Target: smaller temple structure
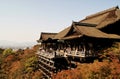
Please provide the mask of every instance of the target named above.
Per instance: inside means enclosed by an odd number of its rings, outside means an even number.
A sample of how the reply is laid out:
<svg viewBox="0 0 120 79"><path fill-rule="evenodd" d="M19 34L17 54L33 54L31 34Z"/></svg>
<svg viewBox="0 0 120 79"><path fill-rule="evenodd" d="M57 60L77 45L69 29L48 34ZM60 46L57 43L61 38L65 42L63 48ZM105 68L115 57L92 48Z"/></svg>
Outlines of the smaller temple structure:
<svg viewBox="0 0 120 79"><path fill-rule="evenodd" d="M57 33L53 33L41 32L39 40L36 41L39 43L41 43L42 46L40 46L44 49L55 48L51 46L55 46L51 44L54 44L58 41L55 39L53 39L56 34L57 36Z"/></svg>

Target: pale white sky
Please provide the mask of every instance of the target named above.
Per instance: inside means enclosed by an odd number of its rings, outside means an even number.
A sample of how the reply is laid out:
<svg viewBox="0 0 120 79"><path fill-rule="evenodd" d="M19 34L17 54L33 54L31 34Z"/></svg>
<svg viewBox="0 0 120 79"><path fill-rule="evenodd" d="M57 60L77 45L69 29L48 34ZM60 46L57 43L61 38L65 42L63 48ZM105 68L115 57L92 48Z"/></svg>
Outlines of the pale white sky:
<svg viewBox="0 0 120 79"><path fill-rule="evenodd" d="M0 40L6 40L20 42L31 41L35 41L38 39L41 32L58 32L71 25L72 21L78 21L82 19L91 14L113 7L118 5L120 8L120 0L0 0Z"/></svg>

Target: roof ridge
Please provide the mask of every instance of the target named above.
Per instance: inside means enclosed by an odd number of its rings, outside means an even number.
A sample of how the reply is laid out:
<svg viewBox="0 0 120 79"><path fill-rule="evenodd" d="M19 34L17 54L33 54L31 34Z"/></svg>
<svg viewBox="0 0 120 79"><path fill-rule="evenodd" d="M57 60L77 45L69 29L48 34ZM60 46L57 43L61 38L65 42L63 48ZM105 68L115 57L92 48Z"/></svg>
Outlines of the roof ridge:
<svg viewBox="0 0 120 79"><path fill-rule="evenodd" d="M89 26L93 27L98 26L96 24L88 23L81 22L77 22L73 21L72 24L73 25L85 26Z"/></svg>
<svg viewBox="0 0 120 79"><path fill-rule="evenodd" d="M107 13L114 10L119 9L119 7L117 6L115 7L114 7L101 11L91 15L87 16L86 19L90 18L103 14Z"/></svg>
<svg viewBox="0 0 120 79"><path fill-rule="evenodd" d="M41 34L56 34L58 33L46 32L41 32Z"/></svg>

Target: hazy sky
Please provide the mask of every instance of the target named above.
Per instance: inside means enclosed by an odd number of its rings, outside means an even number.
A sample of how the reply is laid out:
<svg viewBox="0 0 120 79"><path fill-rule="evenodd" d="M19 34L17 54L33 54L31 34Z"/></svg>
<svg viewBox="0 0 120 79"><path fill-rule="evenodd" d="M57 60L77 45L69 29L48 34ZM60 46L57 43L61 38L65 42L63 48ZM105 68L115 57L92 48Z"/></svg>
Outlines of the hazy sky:
<svg viewBox="0 0 120 79"><path fill-rule="evenodd" d="M40 38L39 37L41 32L58 32L71 25L72 21L78 21L82 19L91 14L113 7L118 5L120 8L120 0L0 0L0 40L5 40L21 42L28 41L35 41Z"/></svg>

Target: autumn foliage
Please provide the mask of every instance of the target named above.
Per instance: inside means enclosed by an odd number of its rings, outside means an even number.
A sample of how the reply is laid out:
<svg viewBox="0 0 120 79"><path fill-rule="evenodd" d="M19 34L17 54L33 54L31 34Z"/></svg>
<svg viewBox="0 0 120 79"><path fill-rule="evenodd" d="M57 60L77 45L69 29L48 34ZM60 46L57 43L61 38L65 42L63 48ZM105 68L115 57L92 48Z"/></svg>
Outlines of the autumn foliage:
<svg viewBox="0 0 120 79"><path fill-rule="evenodd" d="M42 75L42 74L38 69L38 64L40 64L36 61L38 61L38 58L35 53L36 53L38 47L36 46L34 46L34 47L30 49L29 48L22 50L24 49L20 49L16 51L14 51L11 49L6 49L3 51L4 52L0 54L1 58L0 56L1 63L0 61L0 79L40 79Z"/></svg>
<svg viewBox="0 0 120 79"><path fill-rule="evenodd" d="M72 68L67 70L63 70L59 72L55 73L52 74L52 79L120 79L120 45L113 45L113 47L105 49L105 50L100 51L99 58L92 63L83 63L77 62L77 68ZM16 51L14 51L10 49L1 49L0 51L3 51L0 54L0 79L42 79L42 74L39 70L38 62L38 58L36 54L35 53L39 47L37 45L32 48L28 48L24 50L20 49Z"/></svg>

